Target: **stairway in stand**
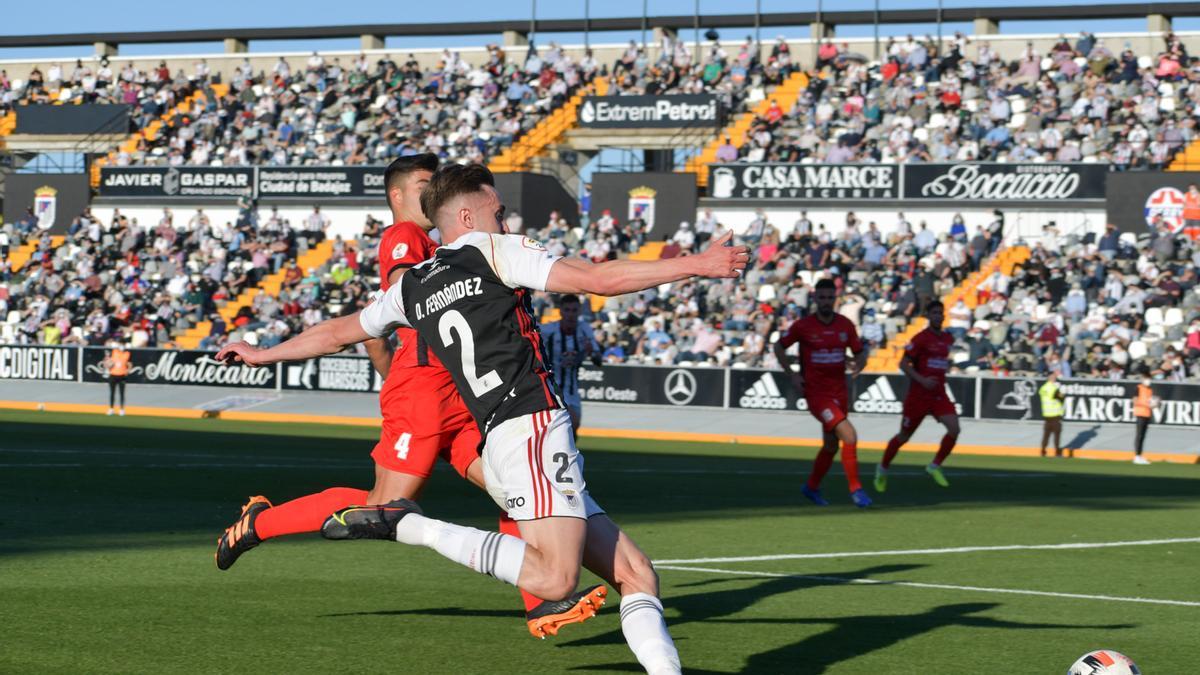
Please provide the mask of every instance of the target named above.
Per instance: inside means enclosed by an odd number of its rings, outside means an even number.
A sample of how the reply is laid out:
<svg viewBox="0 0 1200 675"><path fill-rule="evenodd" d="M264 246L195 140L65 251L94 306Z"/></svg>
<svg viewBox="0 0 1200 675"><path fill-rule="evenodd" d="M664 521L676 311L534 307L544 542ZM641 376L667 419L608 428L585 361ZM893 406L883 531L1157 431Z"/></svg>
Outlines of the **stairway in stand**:
<svg viewBox="0 0 1200 675"><path fill-rule="evenodd" d="M947 311L946 321L949 321L948 311L962 298L968 307L974 309L977 305L979 285L998 268L1006 275L1011 275L1014 267L1028 260L1031 251L1026 247L1020 246L1001 248L997 253L982 263L979 271L970 274L943 298L943 305ZM865 372L890 373L898 372L904 349L918 333L927 326L927 321L922 315L910 322L903 330L892 337L887 344L871 353Z"/></svg>
<svg viewBox="0 0 1200 675"><path fill-rule="evenodd" d="M280 270L264 277L257 286L246 288L236 297L218 308L218 312L228 326L232 326L233 319L243 307L250 306L258 295L265 294L277 296L281 291L288 266L286 263ZM303 273L310 268L319 268L329 261L333 253L333 240L327 239L297 258L295 262ZM183 349L196 349L204 338L211 332L212 322L204 319L175 338L177 345Z"/></svg>

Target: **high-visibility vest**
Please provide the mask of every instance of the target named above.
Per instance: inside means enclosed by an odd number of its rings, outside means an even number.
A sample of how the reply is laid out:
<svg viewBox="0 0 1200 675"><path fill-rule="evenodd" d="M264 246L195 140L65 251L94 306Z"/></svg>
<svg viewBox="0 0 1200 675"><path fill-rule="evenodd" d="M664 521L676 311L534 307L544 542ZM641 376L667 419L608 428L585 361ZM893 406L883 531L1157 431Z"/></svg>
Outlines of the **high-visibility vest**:
<svg viewBox="0 0 1200 675"><path fill-rule="evenodd" d="M1182 216L1186 220L1200 220L1200 194L1193 194L1190 190L1184 194L1184 203Z"/></svg>
<svg viewBox="0 0 1200 675"><path fill-rule="evenodd" d="M1152 391L1151 387L1139 383L1133 405L1135 417L1152 417Z"/></svg>
<svg viewBox="0 0 1200 675"><path fill-rule="evenodd" d="M130 358L131 356L130 352L118 349L114 349L111 353L109 358L112 362L109 373L114 376L123 376L128 375Z"/></svg>
<svg viewBox="0 0 1200 675"><path fill-rule="evenodd" d="M1042 416L1049 418L1062 417L1064 414L1064 406L1063 401L1058 398L1059 387L1056 382L1047 381L1039 390L1039 395L1041 400Z"/></svg>

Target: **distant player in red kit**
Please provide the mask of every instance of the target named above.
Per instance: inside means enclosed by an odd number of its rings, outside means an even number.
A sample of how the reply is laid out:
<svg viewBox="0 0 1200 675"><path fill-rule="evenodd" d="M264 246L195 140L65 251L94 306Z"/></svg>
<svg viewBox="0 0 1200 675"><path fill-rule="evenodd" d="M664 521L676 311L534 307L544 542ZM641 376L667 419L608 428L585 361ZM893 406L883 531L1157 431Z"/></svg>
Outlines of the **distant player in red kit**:
<svg viewBox="0 0 1200 675"><path fill-rule="evenodd" d="M264 496L253 497L243 508L241 516L218 540L216 562L219 569L229 569L240 555L268 539L285 535L319 531L324 520L336 511L355 504L385 504L398 499L418 497L439 456L446 461L464 478L484 489L483 466L479 458L480 433L450 374L412 328L400 328L395 332L400 345L394 354L386 337L365 343L373 365L385 378L379 399L382 418L381 436L371 455L375 465L375 483L371 491L339 486L273 506ZM379 277L383 292L398 284L408 269L433 257L438 245L427 232L433 225L420 209L420 195L440 163L436 155L426 153L398 158L388 168L383 179L394 223L383 231L378 250ZM523 592L529 631L538 638L556 634L560 626L588 619L603 603L607 591L602 585L592 587L557 602L547 602ZM516 523L502 514L500 531L519 537Z"/></svg>
<svg viewBox="0 0 1200 675"><path fill-rule="evenodd" d="M911 380L903 408L900 432L889 441L883 459L876 469L873 486L880 494L887 489L887 471L900 448L907 442L926 416L931 415L945 427L946 431L933 462L925 468L939 486L948 487L949 483L941 470L941 465L950 454L957 440L960 430L956 406L946 393L945 378L949 363L949 355L954 341L953 336L942 330L944 308L941 300L933 300L926 307L929 326L917 334L906 347L900 368Z"/></svg>
<svg viewBox="0 0 1200 675"><path fill-rule="evenodd" d="M775 354L784 371L790 373L797 395L807 400L809 412L821 423L823 431L823 446L816 456L811 474L801 491L813 503L823 506L830 503L821 495L820 484L836 457L839 439L842 445L842 461L853 503L860 508L867 508L872 502L862 487L858 475L856 430L847 417L849 399L846 383L846 350L850 349L855 355L850 375L856 376L866 364L867 353L852 321L834 311L837 294L835 282L830 279L822 279L816 283L814 295L817 312L795 322L775 344ZM786 350L793 344L799 344L799 372L792 371L792 360Z"/></svg>

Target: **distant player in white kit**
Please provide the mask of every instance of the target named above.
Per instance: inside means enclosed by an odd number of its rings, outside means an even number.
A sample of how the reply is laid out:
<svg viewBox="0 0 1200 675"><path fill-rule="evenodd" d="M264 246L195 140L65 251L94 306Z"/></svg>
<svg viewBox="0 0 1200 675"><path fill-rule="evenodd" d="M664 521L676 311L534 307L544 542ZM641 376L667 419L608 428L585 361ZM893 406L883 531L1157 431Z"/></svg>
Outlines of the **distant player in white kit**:
<svg viewBox="0 0 1200 675"><path fill-rule="evenodd" d="M541 328L542 337L554 380L571 418L573 430L577 432L581 424L582 412L582 400L579 389L579 369L586 360L596 366L600 365L601 349L596 341L592 327L585 322L580 322L581 302L576 294L567 294L560 297L559 306L561 317L559 321L543 324Z"/></svg>
<svg viewBox="0 0 1200 675"><path fill-rule="evenodd" d="M575 592L582 564L614 586L622 596L620 607L622 633L641 666L652 675L680 674L679 657L662 615L657 576L649 559L588 494L581 457L546 364L542 341L531 311L530 289L614 296L693 277L734 278L745 268L750 254L745 246L728 246L728 232L700 254L655 261L614 260L594 265L581 259L553 257L538 241L504 233L504 208L490 172L481 165L449 165L439 169L421 195L422 211L437 225L444 243L432 258L411 268L389 291L360 312L324 322L280 345L260 351L241 342L228 346L217 357L261 365L327 355L406 325L414 327L450 372L483 437L482 457L487 491L518 522L522 539L429 518L409 499L380 506L348 507L327 519L321 533L329 539L385 539L427 547L460 564L519 587L545 600L560 600Z"/></svg>

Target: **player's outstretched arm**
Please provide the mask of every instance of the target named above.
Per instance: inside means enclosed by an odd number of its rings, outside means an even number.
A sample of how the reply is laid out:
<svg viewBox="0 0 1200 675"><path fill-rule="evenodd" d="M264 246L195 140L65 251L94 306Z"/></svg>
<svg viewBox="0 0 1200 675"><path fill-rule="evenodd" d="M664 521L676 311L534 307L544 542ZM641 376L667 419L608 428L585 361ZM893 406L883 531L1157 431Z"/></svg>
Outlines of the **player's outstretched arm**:
<svg viewBox="0 0 1200 675"><path fill-rule="evenodd" d="M605 296L621 295L692 277L727 278L737 277L745 268L749 259L749 249L745 246L726 246L733 234L728 231L700 254L655 261L616 260L593 264L580 259L563 258L553 265L545 284L547 290L560 293L587 293Z"/></svg>
<svg viewBox="0 0 1200 675"><path fill-rule="evenodd" d="M365 331L360 322L358 313L325 321L280 344L268 349L258 349L244 342L239 342L228 345L218 352L217 359L222 361L241 362L254 367L289 361L303 360L337 353L349 346L366 340L372 336Z"/></svg>

